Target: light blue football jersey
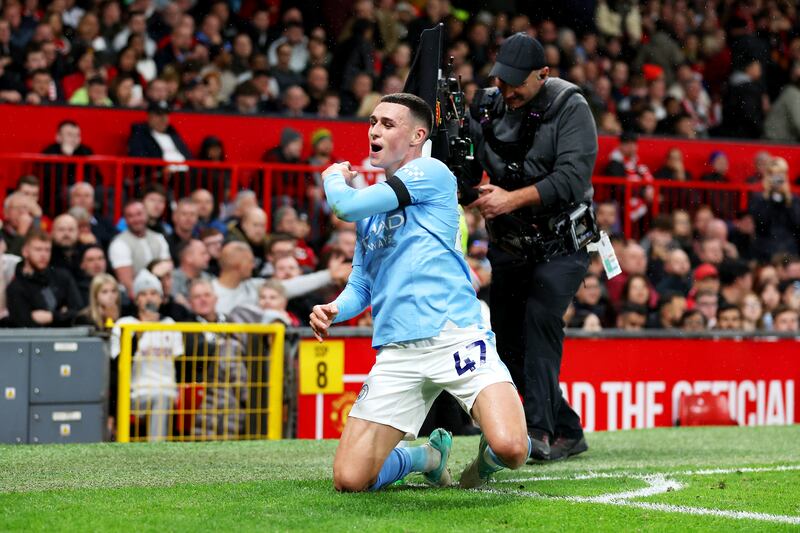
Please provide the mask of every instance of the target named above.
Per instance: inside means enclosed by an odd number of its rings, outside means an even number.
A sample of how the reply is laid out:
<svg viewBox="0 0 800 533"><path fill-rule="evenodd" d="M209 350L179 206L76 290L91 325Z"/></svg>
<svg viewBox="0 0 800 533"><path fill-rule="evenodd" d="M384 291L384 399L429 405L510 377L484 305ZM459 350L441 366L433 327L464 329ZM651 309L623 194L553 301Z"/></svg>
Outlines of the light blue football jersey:
<svg viewBox="0 0 800 533"><path fill-rule="evenodd" d="M329 203L341 218L353 220L359 215L372 214L357 221L357 241L352 273L345 289L336 301L340 311L335 322L347 321L371 304L374 324L373 344L376 348L389 343L436 337L449 321L459 327L482 325L480 306L471 282L470 271L461 251L456 178L445 164L434 158L423 157L411 161L399 169L395 175L404 184L410 198L410 204L399 208L398 194L388 182L374 185L367 190L356 191L345 184L342 175L329 177L324 184Z"/></svg>

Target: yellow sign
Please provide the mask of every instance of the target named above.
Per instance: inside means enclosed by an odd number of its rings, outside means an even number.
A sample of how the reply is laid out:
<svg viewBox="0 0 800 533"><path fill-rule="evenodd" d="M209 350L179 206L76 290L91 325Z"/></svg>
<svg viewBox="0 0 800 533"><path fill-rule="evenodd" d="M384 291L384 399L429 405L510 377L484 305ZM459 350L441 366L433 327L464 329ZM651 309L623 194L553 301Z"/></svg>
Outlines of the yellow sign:
<svg viewBox="0 0 800 533"><path fill-rule="evenodd" d="M344 372L344 341L327 341L320 343L315 340L307 340L300 343L299 354L300 394L308 395L313 394L340 394L344 392L343 376Z"/></svg>

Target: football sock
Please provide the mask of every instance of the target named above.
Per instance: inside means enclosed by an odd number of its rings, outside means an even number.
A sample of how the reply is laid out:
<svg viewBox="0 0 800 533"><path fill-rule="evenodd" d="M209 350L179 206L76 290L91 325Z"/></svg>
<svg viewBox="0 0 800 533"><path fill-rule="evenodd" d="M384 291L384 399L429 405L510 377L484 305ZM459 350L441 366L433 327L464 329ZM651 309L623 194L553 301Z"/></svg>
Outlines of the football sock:
<svg viewBox="0 0 800 533"><path fill-rule="evenodd" d="M374 484L368 489L371 491L376 491L394 482L403 478L412 471L412 458L408 448L394 448L390 453L383 465Z"/></svg>
<svg viewBox="0 0 800 533"><path fill-rule="evenodd" d="M488 444L483 453L479 455L479 470L482 476L485 475L496 472L507 467L503 462L494 452Z"/></svg>
<svg viewBox="0 0 800 533"><path fill-rule="evenodd" d="M401 447L393 449L384 463L374 485L369 488L372 492L403 478L411 472L428 472L438 467L441 460L441 452L426 444L421 446L409 447Z"/></svg>
<svg viewBox="0 0 800 533"><path fill-rule="evenodd" d="M411 470L413 472L429 472L437 468L441 461L441 453L428 444L424 444L424 445L406 448L410 454L412 463Z"/></svg>

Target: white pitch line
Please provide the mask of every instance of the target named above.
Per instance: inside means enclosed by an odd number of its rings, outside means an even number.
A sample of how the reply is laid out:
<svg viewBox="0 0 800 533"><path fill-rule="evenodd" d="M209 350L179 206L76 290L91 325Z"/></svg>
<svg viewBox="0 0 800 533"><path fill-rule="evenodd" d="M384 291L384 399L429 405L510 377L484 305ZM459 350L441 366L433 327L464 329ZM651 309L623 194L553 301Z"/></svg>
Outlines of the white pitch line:
<svg viewBox="0 0 800 533"><path fill-rule="evenodd" d="M630 499L652 496L683 488L681 483L665 476L715 475L739 472L743 473L789 471L800 471L800 465L783 465L772 467L744 467L732 469L712 469L643 475L620 472L614 473L592 473L569 477L546 477L497 480L497 483L511 483L552 480L571 480L630 477L643 480L648 484L646 488L617 493L610 493L597 496L550 496L536 492L516 490L504 490L489 488L481 491L497 494L511 494L530 498L567 501L574 503L596 503L682 514L718 517L739 520L749 520L796 525L800 525L800 516L778 515L745 511L738 511L634 501Z"/></svg>
<svg viewBox="0 0 800 533"><path fill-rule="evenodd" d="M523 478L498 479L497 482L510 483L541 481L556 481L579 480L625 478L626 477L638 479L643 479L654 474L650 473L632 472L619 471L621 472L590 472L583 474L564 476L534 476ZM772 467L745 467L722 469L689 470L674 472L663 472L662 474L673 476L700 476L739 473L777 472L790 471L800 471L800 465L781 465Z"/></svg>
<svg viewBox="0 0 800 533"><path fill-rule="evenodd" d="M693 507L656 503L621 501L613 501L608 504L615 505L667 512L696 515L711 516L742 520L745 519L761 521L796 525L800 525L800 516L778 515L754 512L722 510L718 509Z"/></svg>
<svg viewBox="0 0 800 533"><path fill-rule="evenodd" d="M732 473L748 473L771 472L795 471L800 470L800 465L777 465L779 466L767 467L747 467L723 469L710 469L691 471L687 471L674 473L671 475L712 475Z"/></svg>
<svg viewBox="0 0 800 533"><path fill-rule="evenodd" d="M608 504L626 501L633 498L639 498L652 496L683 488L683 485L660 474L644 477L643 479L648 485L647 487L618 493L609 493L596 496L551 496L536 492L517 490L506 491L498 489L485 489L494 493L508 493L540 499L551 499L567 501L574 503L595 503Z"/></svg>
<svg viewBox="0 0 800 533"><path fill-rule="evenodd" d="M663 474L657 474L643 479L648 483L648 487L628 491L619 493L611 493L598 496L588 497L577 497L580 501L584 501L590 503L612 503L616 501L647 497L656 495L683 488L683 484L671 479L667 479Z"/></svg>

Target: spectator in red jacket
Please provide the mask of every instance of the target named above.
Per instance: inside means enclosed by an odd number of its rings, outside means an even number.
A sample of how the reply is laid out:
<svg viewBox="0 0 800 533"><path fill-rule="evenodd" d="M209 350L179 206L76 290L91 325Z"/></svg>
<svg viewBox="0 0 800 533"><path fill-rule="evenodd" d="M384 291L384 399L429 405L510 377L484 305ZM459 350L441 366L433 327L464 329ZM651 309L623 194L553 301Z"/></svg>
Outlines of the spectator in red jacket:
<svg viewBox="0 0 800 533"><path fill-rule="evenodd" d="M638 155L638 137L636 133L629 131L624 131L619 138L619 146L611 152L609 162L606 167L605 174L609 176L624 177L629 182L643 185L634 189L629 208L630 218L636 222L646 215L653 200L653 190L651 185L654 179L647 165L640 162ZM612 191L612 194L620 195L622 191Z"/></svg>

